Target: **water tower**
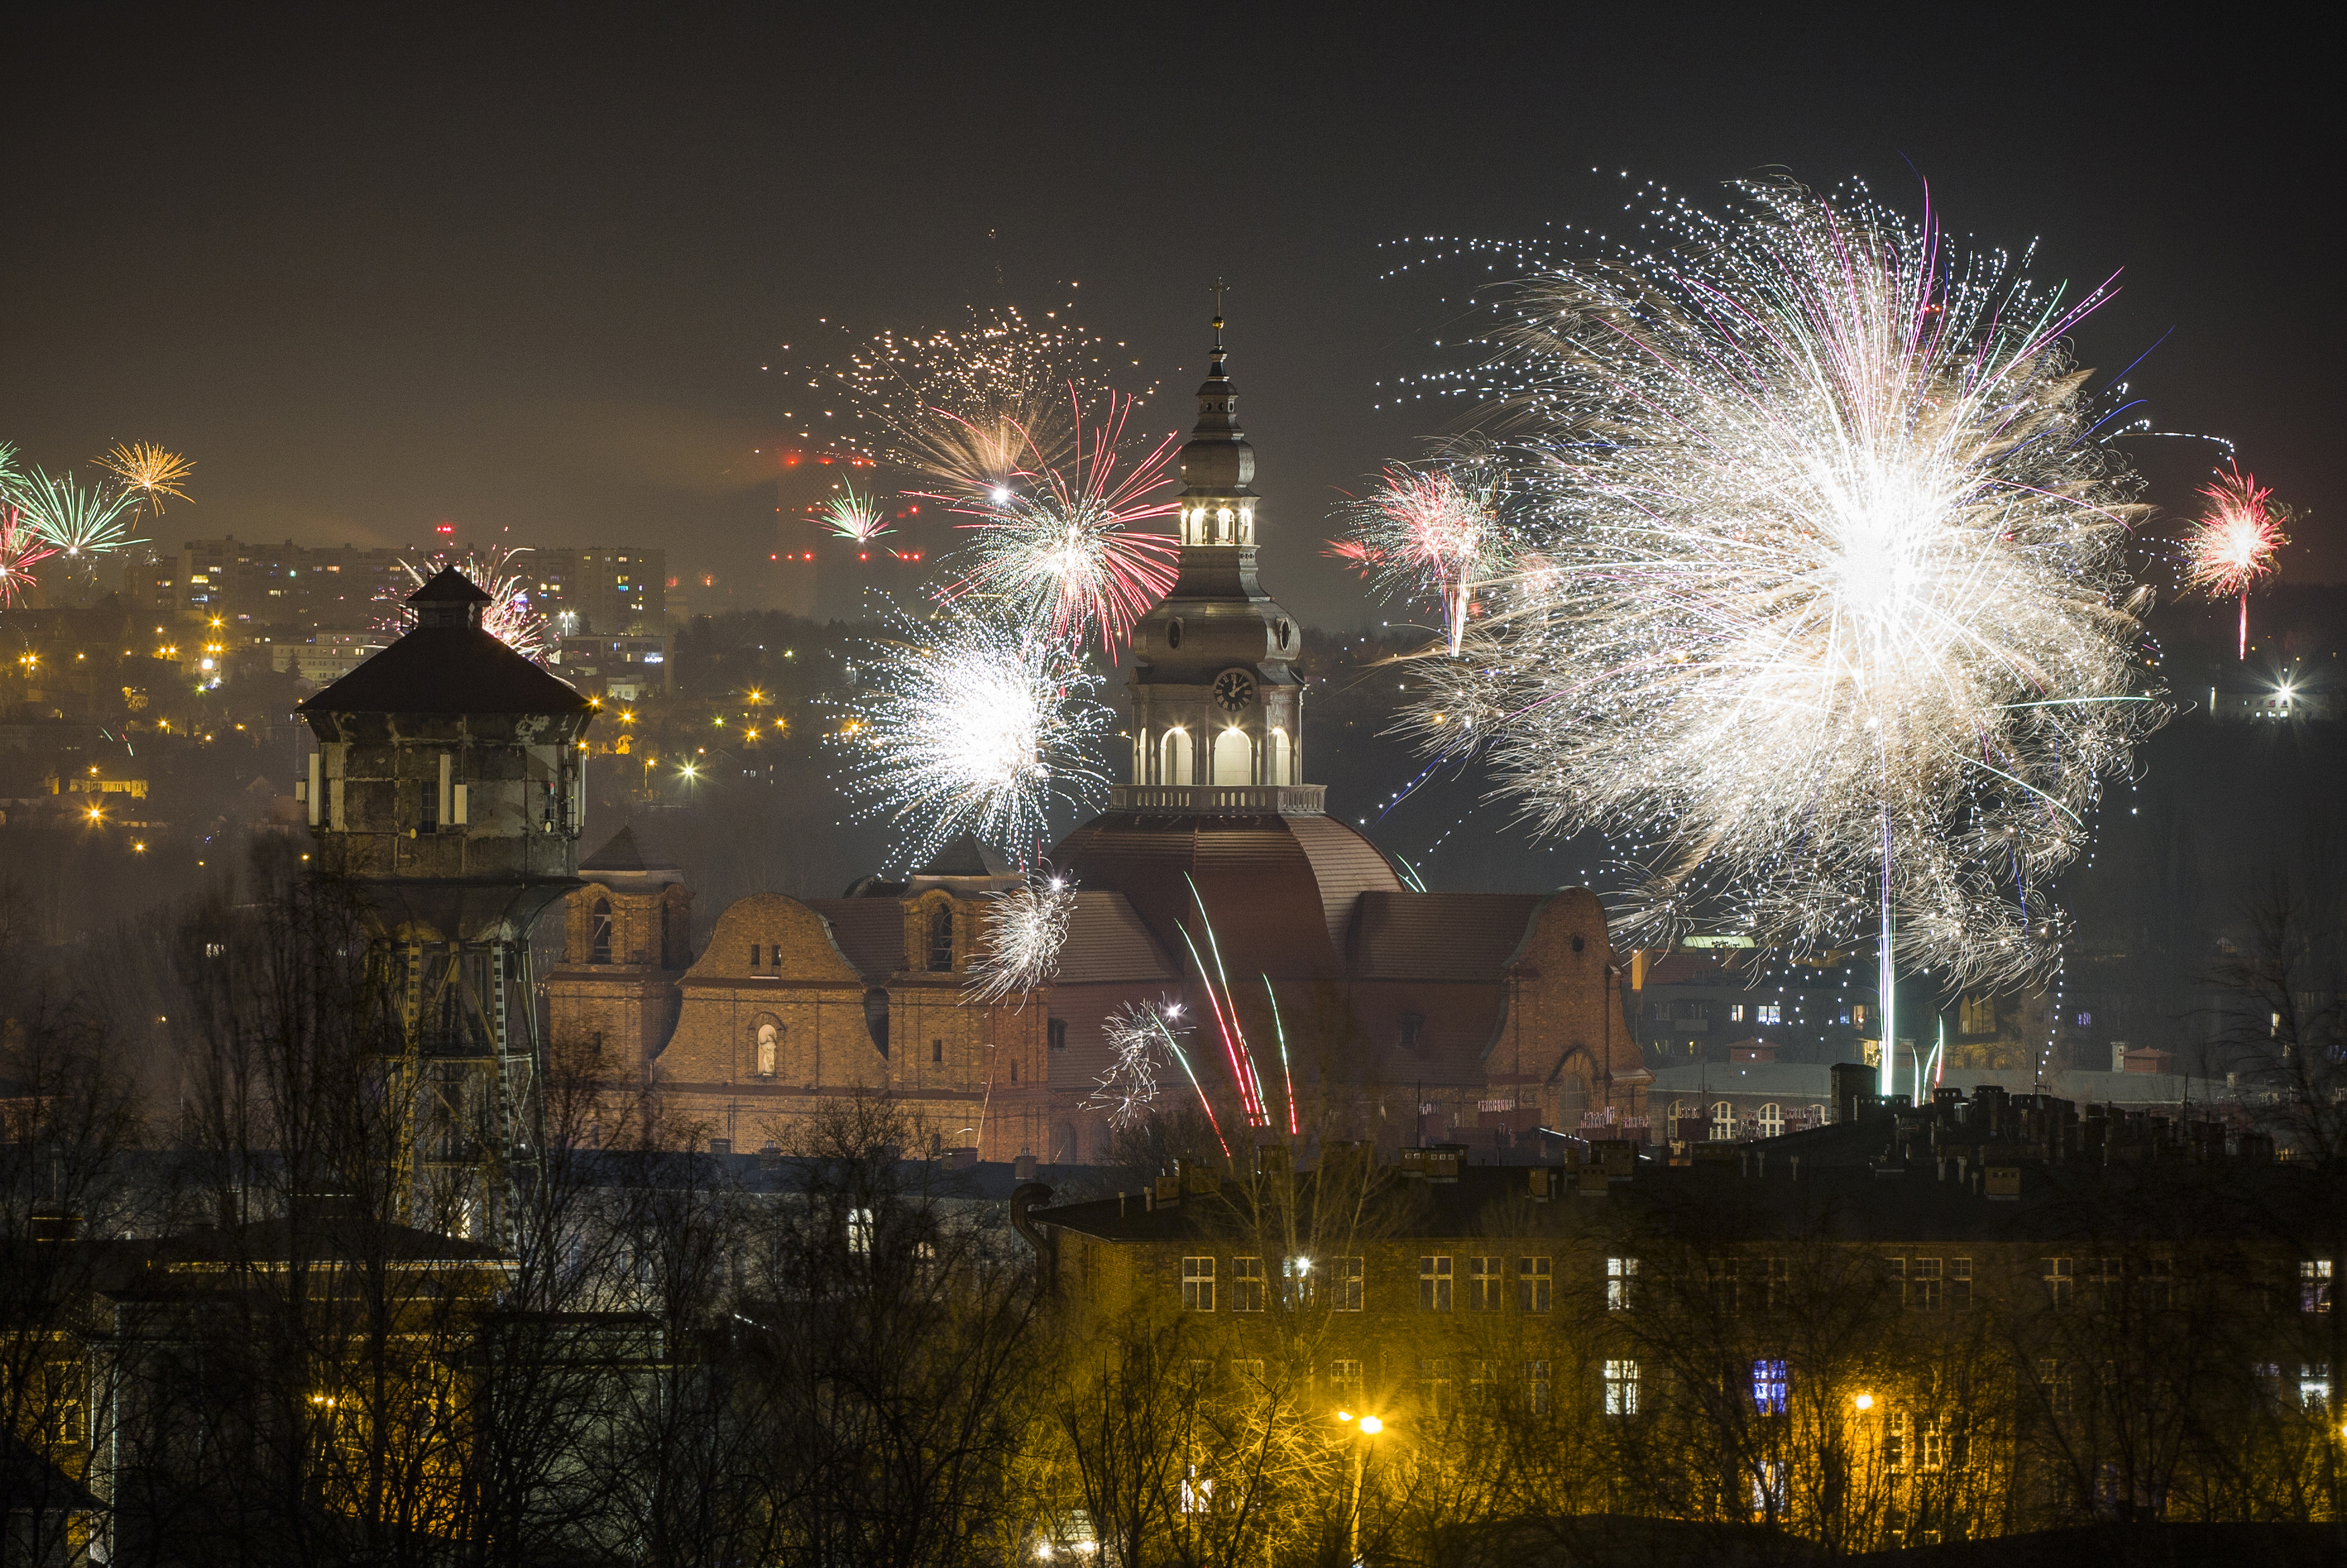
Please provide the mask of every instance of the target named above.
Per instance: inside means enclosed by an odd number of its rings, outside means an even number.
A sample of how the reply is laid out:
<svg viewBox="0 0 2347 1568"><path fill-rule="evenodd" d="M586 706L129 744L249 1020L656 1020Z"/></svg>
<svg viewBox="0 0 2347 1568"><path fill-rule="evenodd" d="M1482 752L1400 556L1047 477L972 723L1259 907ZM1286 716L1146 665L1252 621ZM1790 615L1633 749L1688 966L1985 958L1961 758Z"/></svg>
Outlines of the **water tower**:
<svg viewBox="0 0 2347 1568"><path fill-rule="evenodd" d="M402 1217L487 1239L504 1237L508 1197L537 1165L539 1044L536 1037L529 936L544 910L575 887L589 701L481 626L487 595L451 567L412 594L413 629L300 708L319 742L302 789L322 871L355 887L369 908L376 972L386 979L402 1029L390 1076L404 1115L396 1175Z"/></svg>

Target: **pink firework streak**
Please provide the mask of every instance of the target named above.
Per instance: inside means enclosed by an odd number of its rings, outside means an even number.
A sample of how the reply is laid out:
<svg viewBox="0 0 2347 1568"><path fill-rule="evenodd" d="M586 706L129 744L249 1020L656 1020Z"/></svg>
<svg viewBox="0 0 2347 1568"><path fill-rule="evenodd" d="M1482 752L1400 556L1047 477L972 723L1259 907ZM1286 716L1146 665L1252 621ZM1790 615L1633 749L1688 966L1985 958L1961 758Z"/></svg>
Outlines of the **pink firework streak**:
<svg viewBox="0 0 2347 1568"><path fill-rule="evenodd" d="M22 597L38 585L31 567L56 552L15 505L0 505L0 608L16 607Z"/></svg>
<svg viewBox="0 0 2347 1568"><path fill-rule="evenodd" d="M965 576L948 592L948 599L970 593L1003 597L1073 646L1096 633L1113 663L1133 626L1174 584L1179 545L1170 535L1136 530L1135 524L1174 512L1173 500L1150 498L1168 484L1178 435L1168 434L1136 462L1124 465L1125 427L1133 400L1111 392L1105 415L1086 429L1072 387L1077 432L1071 463L1051 463L1026 432L1028 467L975 494L934 496L954 512L978 519L958 525L974 531Z"/></svg>
<svg viewBox="0 0 2347 1568"><path fill-rule="evenodd" d="M2280 526L2286 513L2271 502L2271 488L2259 485L2253 476L2241 473L2236 464L2229 474L2221 474L2199 492L2208 505L2188 543L2187 582L2216 597L2239 596L2239 658L2246 660L2248 593L2252 586L2276 571L2275 553L2289 541Z"/></svg>

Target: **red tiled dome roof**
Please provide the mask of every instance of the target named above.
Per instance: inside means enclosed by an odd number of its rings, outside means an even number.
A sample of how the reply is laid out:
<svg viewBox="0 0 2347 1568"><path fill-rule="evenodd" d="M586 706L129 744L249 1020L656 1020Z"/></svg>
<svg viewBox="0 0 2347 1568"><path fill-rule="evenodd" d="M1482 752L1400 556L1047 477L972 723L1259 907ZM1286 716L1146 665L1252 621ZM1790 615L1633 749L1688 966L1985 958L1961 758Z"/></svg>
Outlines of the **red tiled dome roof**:
<svg viewBox="0 0 2347 1568"><path fill-rule="evenodd" d="M1402 891L1402 884L1382 853L1356 830L1329 816L1168 815L1114 810L1075 830L1053 850L1052 864L1087 891L1122 892L1176 962L1187 966L1183 930L1187 928L1204 948L1191 882L1205 907L1231 979L1266 973L1277 979L1341 978L1346 929L1359 893Z"/></svg>

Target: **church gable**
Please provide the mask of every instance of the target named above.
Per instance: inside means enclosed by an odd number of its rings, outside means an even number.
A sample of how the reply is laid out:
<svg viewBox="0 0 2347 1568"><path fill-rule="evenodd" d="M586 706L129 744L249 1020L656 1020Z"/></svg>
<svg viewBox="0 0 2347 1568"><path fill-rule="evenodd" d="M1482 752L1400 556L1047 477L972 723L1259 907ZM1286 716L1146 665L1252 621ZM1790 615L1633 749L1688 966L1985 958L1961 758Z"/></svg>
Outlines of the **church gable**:
<svg viewBox="0 0 2347 1568"><path fill-rule="evenodd" d="M823 916L805 903L780 894L753 894L733 902L719 918L708 948L684 975L687 986L758 980L861 984L863 977L841 950Z"/></svg>

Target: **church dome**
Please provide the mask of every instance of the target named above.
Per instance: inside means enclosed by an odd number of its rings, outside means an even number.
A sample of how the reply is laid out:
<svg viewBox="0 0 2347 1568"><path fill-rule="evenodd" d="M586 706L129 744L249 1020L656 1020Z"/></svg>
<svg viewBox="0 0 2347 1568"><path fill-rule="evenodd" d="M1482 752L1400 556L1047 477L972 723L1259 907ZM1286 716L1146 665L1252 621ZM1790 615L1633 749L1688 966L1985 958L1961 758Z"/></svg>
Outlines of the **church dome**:
<svg viewBox="0 0 2347 1568"><path fill-rule="evenodd" d="M1184 928L1204 951L1197 901L1203 900L1219 951L1233 977L1269 973L1275 979L1337 979L1343 975L1346 932L1356 901L1365 891L1401 892L1404 887L1381 852L1354 828L1326 815L1207 815L1112 811L1073 830L1053 851L1052 865L1087 891L1122 892L1171 955L1185 956Z"/></svg>

